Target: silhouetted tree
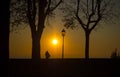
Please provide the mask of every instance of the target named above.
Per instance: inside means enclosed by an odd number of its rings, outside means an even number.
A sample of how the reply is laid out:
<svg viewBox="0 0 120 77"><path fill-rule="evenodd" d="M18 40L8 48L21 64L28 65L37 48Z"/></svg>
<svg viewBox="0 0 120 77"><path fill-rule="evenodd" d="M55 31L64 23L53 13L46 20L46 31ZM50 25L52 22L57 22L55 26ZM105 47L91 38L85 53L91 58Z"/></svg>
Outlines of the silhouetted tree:
<svg viewBox="0 0 120 77"><path fill-rule="evenodd" d="M116 58L117 56L117 52L113 51L115 52L112 52L111 57L112 58Z"/></svg>
<svg viewBox="0 0 120 77"><path fill-rule="evenodd" d="M116 50L111 53L111 58L116 59L116 58L120 58L119 53L118 55L117 51L118 53L117 48L114 49Z"/></svg>
<svg viewBox="0 0 120 77"><path fill-rule="evenodd" d="M78 0L74 1L72 0L69 4L67 1L64 8L61 8L66 15L64 16L64 20L63 20L65 23L64 27L65 26L66 28L70 28L68 27L73 28L77 26L75 25L80 25L84 31L85 33L85 58L88 59L89 59L89 41L91 32L97 27L100 22L100 21L104 20L102 21L109 21L115 14L114 15L112 9L113 9L112 0Z"/></svg>
<svg viewBox="0 0 120 77"><path fill-rule="evenodd" d="M32 41L32 59L36 60L41 58L40 53L40 41L43 30L45 26L45 22L47 17L50 16L55 15L52 12L61 4L62 0L54 1L56 0L23 0L19 1L21 0L15 1L13 0L13 3L11 3L11 6L14 6L12 7L11 8L12 11L11 11L13 19L11 19L11 23L15 25L18 25L24 22L27 22L29 25L31 31Z"/></svg>

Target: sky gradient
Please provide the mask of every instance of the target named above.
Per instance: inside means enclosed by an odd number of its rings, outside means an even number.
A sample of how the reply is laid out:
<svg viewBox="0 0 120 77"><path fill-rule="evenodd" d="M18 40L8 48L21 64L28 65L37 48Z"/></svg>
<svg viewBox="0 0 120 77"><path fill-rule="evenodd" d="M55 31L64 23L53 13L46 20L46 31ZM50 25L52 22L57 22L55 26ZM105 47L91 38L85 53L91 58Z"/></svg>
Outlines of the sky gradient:
<svg viewBox="0 0 120 77"><path fill-rule="evenodd" d="M67 58L84 58L85 52L84 53L85 41L85 37L83 29L79 26L75 29L74 30L70 29L67 29L63 27L64 23L60 20L62 19L62 15L61 12L57 11L56 12L56 17L51 19L50 24L51 25L47 25L46 23L42 36L41 41L41 57L44 58L45 58L45 53L47 50L50 54L52 59L53 58L61 58L62 56L62 39L61 30L64 28L66 30L66 34L64 40L65 38L65 44L64 57ZM116 21L115 25L114 23L102 24L94 30L92 32L90 36L90 53L89 51L90 58L110 58L112 52L117 48L119 55L120 53L120 21L119 19L114 21ZM25 58L30 59L32 54L31 48L32 46L32 42L31 36L30 29L31 28L27 27L26 28L22 30L18 30L18 32L17 33L13 32L10 33L10 44L9 46L10 50L9 55L10 58L19 58L17 59ZM58 41L58 42L55 46L52 42L52 41L55 37ZM119 9L119 4L118 7Z"/></svg>

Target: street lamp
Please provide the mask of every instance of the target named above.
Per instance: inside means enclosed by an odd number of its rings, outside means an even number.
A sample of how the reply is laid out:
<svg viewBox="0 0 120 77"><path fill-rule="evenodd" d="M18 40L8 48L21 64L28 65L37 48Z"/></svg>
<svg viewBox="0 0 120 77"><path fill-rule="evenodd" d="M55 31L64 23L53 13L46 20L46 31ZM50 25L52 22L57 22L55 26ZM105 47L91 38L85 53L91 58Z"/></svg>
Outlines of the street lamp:
<svg viewBox="0 0 120 77"><path fill-rule="evenodd" d="M64 29L61 31L63 38L62 49L62 60L64 57L64 37L66 33Z"/></svg>

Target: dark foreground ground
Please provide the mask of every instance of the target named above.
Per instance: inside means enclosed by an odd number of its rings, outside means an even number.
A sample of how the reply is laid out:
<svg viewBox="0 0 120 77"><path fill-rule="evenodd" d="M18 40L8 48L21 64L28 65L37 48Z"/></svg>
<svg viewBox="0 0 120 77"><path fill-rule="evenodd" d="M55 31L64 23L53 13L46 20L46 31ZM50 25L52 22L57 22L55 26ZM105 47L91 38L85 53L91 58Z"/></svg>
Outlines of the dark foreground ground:
<svg viewBox="0 0 120 77"><path fill-rule="evenodd" d="M9 64L8 77L120 77L120 59L91 59L87 60L83 59L63 59L65 60L57 59L51 59L47 60L43 59L39 61L35 62L29 59L10 59L9 62Z"/></svg>

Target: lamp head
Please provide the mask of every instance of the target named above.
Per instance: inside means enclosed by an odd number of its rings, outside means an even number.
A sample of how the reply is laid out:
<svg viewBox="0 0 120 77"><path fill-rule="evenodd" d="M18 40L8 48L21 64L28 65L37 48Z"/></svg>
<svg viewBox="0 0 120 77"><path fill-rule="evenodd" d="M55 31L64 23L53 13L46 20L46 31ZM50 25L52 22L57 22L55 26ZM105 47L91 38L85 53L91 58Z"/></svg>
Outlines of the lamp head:
<svg viewBox="0 0 120 77"><path fill-rule="evenodd" d="M64 29L63 29L61 33L62 33L62 36L65 36L66 33Z"/></svg>

